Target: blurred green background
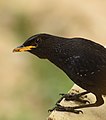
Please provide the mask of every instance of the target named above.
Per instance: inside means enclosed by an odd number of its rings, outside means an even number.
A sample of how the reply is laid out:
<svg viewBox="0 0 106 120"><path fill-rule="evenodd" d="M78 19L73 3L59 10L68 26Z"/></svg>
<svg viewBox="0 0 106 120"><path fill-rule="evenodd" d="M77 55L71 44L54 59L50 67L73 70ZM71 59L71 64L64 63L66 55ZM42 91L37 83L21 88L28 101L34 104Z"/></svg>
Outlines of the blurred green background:
<svg viewBox="0 0 106 120"><path fill-rule="evenodd" d="M21 44L30 36L39 33L44 32L66 37L72 37L77 36L92 39L97 42L103 44L101 45L106 45L106 0L79 0L81 1L75 0L0 0L0 51L1 55L0 60L0 120L42 120L46 119L49 114L47 111L48 109L53 107L55 103L59 98L59 93L65 93L71 88L73 83L69 79L64 73L55 66L46 60L42 60L28 53L19 53L13 54L12 49Z"/></svg>

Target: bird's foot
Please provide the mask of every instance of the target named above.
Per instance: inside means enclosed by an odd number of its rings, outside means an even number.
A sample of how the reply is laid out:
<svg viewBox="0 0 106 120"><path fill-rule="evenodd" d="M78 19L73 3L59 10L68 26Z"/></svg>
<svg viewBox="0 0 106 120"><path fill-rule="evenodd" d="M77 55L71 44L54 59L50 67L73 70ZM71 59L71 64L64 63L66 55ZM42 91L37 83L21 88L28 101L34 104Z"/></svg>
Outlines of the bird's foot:
<svg viewBox="0 0 106 120"><path fill-rule="evenodd" d="M56 102L56 106L52 109L51 109L47 111L52 112L54 110L58 111L62 111L71 112L79 114L80 112L82 113L84 113L80 110L76 110L76 108L78 109L79 107L67 107L62 106L59 104L62 100L64 97L65 101L74 101L79 102L84 104L88 103L89 104L91 103L87 100L85 100L83 99L87 97L85 94L89 93L87 92L83 92L81 93L77 93L79 94L74 93L68 94L60 94L62 97Z"/></svg>
<svg viewBox="0 0 106 120"><path fill-rule="evenodd" d="M86 104L87 103L91 103L87 100L84 100L82 97L81 99L82 93L77 94L74 93L70 94L59 94L63 96L57 101L57 103L61 103L60 102L64 97L66 101L75 101Z"/></svg>
<svg viewBox="0 0 106 120"><path fill-rule="evenodd" d="M83 113L83 111L81 110L77 110L73 108L75 107L66 107L62 106L59 104L57 104L53 109L47 110L50 112L55 111L53 110L64 112L68 112L77 113L75 114Z"/></svg>

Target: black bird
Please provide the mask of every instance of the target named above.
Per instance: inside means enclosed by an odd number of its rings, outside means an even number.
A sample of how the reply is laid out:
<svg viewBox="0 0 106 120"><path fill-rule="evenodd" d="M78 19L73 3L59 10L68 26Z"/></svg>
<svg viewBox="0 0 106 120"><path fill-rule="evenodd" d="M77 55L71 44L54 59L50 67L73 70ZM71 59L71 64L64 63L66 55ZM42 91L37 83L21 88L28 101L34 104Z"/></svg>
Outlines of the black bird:
<svg viewBox="0 0 106 120"><path fill-rule="evenodd" d="M71 107L66 107L59 105L58 104L55 108L55 110L60 111L74 112L77 113L81 112L80 110L76 110L76 109L88 107L96 107L101 105L104 104L104 99L103 101L102 95L106 95L106 48L105 48L101 45L90 40L89 40L82 38L65 38L47 34L42 34L37 34L29 38L20 46L14 49L13 52L18 52L27 51L43 59L47 59L50 61L66 73L69 78L75 83L87 91L76 95L78 96L74 98L80 100L79 97L81 97L83 95L91 92L92 93L96 96L96 102L94 103L84 104L79 106ZM67 99L69 97L71 101L71 99L69 95L63 95L63 97Z"/></svg>

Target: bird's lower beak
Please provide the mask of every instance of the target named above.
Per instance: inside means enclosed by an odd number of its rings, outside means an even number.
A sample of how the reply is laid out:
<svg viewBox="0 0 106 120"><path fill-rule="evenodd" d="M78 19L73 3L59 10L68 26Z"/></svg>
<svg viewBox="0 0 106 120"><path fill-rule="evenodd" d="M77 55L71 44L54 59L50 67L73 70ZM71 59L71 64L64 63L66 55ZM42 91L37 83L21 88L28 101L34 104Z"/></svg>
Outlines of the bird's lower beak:
<svg viewBox="0 0 106 120"><path fill-rule="evenodd" d="M33 48L37 48L34 46L22 46L24 45L18 47L14 49L13 48L13 52L22 52L31 50Z"/></svg>

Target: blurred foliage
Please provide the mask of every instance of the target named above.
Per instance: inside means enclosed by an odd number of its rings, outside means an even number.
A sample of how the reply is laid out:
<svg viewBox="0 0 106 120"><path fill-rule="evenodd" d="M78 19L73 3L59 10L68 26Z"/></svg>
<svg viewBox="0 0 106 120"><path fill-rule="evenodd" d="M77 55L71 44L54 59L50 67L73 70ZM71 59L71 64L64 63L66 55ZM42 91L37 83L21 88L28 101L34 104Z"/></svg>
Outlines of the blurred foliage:
<svg viewBox="0 0 106 120"><path fill-rule="evenodd" d="M15 13L14 18L15 18L14 23L12 27L13 33L17 35L16 36L23 40L27 37L29 37L31 32L32 32L33 26L32 26L30 18L27 18L29 17L25 14L18 14L20 13L16 14Z"/></svg>

